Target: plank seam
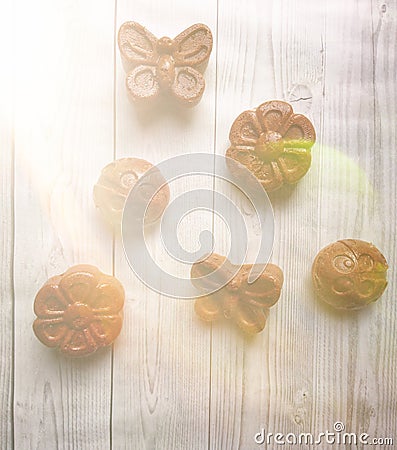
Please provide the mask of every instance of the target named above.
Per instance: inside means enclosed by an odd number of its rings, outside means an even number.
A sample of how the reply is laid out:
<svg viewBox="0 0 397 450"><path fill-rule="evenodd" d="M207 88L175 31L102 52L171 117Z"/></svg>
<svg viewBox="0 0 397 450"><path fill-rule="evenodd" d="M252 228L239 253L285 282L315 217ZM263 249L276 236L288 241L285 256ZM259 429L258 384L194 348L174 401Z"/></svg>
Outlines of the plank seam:
<svg viewBox="0 0 397 450"><path fill-rule="evenodd" d="M15 279L14 275L15 267L15 134L14 119L13 121L12 130L11 165L12 169L11 174L11 191L12 195L11 208L11 216L13 222L11 240L11 253L10 276L11 294L13 306L11 310L12 318L12 351L11 374L11 402L10 400L11 412L10 416L11 424L11 437L12 449L15 449L15 404L14 406L15 398L15 329L16 325L15 318L16 317L15 310Z"/></svg>
<svg viewBox="0 0 397 450"><path fill-rule="evenodd" d="M113 159L116 160L116 111L117 105L116 98L117 88L116 90L117 76L116 60L117 46L117 0L114 1L114 29L113 34L114 38L113 51ZM109 429L109 448L113 450L113 404L114 396L113 398L114 378L114 344L112 344L111 355L110 380L110 406ZM112 234L111 262L112 268L112 275L115 276L115 232L113 229Z"/></svg>
<svg viewBox="0 0 397 450"><path fill-rule="evenodd" d="M326 79L327 57L326 47L327 31L327 2L325 2L325 10L323 27L321 39L322 61L321 60L322 78L321 105L320 111L319 150L323 148L324 124L324 109L326 90ZM310 422L311 428L314 429L318 424L318 414L316 413L317 403L317 398L321 397L315 394L318 394L314 390L318 391L318 386L312 386L313 397L313 401ZM320 189L317 199L317 215L319 222L321 221L322 207L322 200L321 202L322 193ZM322 179L323 164L322 159L322 151L319 155L318 174L318 180ZM318 370L319 366L316 358L313 364L313 380L317 380ZM317 234L317 249L320 248L321 225ZM315 344L315 354L318 355L319 346L318 337ZM318 186L322 186L319 182Z"/></svg>
<svg viewBox="0 0 397 450"><path fill-rule="evenodd" d="M215 174L216 168L215 158L217 153L217 125L218 103L218 66L219 44L219 0L216 1L216 29L215 34L216 38L215 61L215 94L214 117L214 147L213 151L214 155L213 172L213 188L212 199L213 209L215 206L215 198L216 178ZM212 369L213 347L213 327L211 323L210 332L210 340L209 363L209 367L210 371L209 376L209 397L208 420L208 450L211 448L211 421L212 389ZM215 232L215 215L213 211L212 218L212 228L213 244L214 246Z"/></svg>
<svg viewBox="0 0 397 450"><path fill-rule="evenodd" d="M10 397L10 403L11 441L12 449L15 449L15 351L16 347L15 342L16 317L15 286L15 237L16 233L15 228L15 173L16 169L15 156L15 89L14 85L15 75L15 65L13 62L12 69L12 83L11 87L12 91L12 120L11 131L12 135L11 150L11 216L12 220L11 235L11 243L10 280L12 304L11 312L12 332L12 349ZM12 16L15 20L15 11L13 6L12 9ZM15 47L15 39L13 39L13 47Z"/></svg>

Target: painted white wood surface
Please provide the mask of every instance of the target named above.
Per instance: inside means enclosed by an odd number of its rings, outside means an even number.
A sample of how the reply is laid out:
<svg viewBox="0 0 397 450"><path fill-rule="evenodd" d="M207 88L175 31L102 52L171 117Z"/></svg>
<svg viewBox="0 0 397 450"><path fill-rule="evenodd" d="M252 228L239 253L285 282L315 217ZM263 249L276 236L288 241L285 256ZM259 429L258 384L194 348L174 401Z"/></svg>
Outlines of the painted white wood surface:
<svg viewBox="0 0 397 450"><path fill-rule="evenodd" d="M0 417L0 439L2 447L11 448L13 440L13 363L14 359L13 348L13 310L14 306L13 299L13 203L13 144L13 90L14 86L13 79L13 59L12 48L9 44L9 38L12 33L12 23L9 19L12 15L12 6L9 2L2 10L3 14L0 14L0 52L2 56L3 66L0 72L0 201L0 309Z"/></svg>
<svg viewBox="0 0 397 450"><path fill-rule="evenodd" d="M127 293L124 334L115 344L113 382L113 438L114 448L143 449L206 448L208 444L208 412L210 392L210 332L194 315L191 301L171 299L153 292L136 279L127 264L120 239L116 239L115 256L115 274L125 285ZM133 156L157 163L177 155L196 152L213 152L214 145L215 73L215 41L214 51L205 74L206 88L201 102L196 108L187 110L163 101L158 109L145 112L139 111L128 101L125 85L125 74L119 56L116 60L116 103L115 158ZM133 19L141 23L158 37L166 36L173 37L194 23L203 22L216 31L216 3L211 0L204 0L194 5L177 1L139 1L117 0L117 30L123 22ZM211 189L212 179L191 179L187 177L169 185L173 198L190 189L201 187ZM186 234L181 236L183 246L196 239L202 229L211 229L211 216L206 215L199 224L191 217L184 226ZM172 260L158 255L161 245L158 225L146 235L148 246L159 259L161 268L171 270Z"/></svg>
<svg viewBox="0 0 397 450"><path fill-rule="evenodd" d="M110 446L111 376L111 353L103 352L88 360L69 360L43 348L32 332L33 311L32 302L37 291L50 276L61 273L70 266L79 263L92 263L108 273L112 271L112 241L98 217L92 202L92 187L101 169L113 156L113 44L114 26L112 20L115 6L108 2L54 2L43 0L35 3L22 1L14 2L16 22L14 32L16 61L15 136L15 250L14 258L15 322L15 384L14 395L15 449L88 448L101 450Z"/></svg>
<svg viewBox="0 0 397 450"><path fill-rule="evenodd" d="M1 448L78 449L248 449L257 448L252 437L263 427L270 432L323 432L340 419L348 430L397 439L397 366L396 245L396 42L397 6L393 0L279 1L204 0L193 4L179 0L54 2L17 0L0 5L2 63L0 90L1 253L0 258ZM93 207L91 189L102 167L113 159L126 156L140 157L155 163L179 154L201 151L225 153L230 125L239 112L274 97L291 101L296 111L308 114L318 131L311 170L295 188L271 196L277 227L272 261L283 268L286 282L280 302L272 309L265 331L253 339L245 339L229 326L203 326L194 316L192 302L172 300L150 291L133 276L125 260L119 236L112 236ZM86 360L70 361L43 347L34 337L32 303L37 290L47 278L79 262L89 262L119 277L126 287L125 324L115 347ZM167 108L141 115L128 101L116 41L117 28L126 20L138 20L158 36L174 35L191 24L200 21L209 25L214 35L214 49L205 75L207 86L201 104L186 113ZM311 263L319 248L341 237L354 237L372 241L382 250L390 264L389 287L380 301L358 314L338 315L313 299L310 281ZM182 241L189 246L201 230L212 228L212 218L206 215L198 222L196 217L188 221ZM199 186L210 188L213 180L205 179L171 185L174 194ZM155 253L160 245L156 227L147 241ZM215 220L215 239L223 239L221 229Z"/></svg>

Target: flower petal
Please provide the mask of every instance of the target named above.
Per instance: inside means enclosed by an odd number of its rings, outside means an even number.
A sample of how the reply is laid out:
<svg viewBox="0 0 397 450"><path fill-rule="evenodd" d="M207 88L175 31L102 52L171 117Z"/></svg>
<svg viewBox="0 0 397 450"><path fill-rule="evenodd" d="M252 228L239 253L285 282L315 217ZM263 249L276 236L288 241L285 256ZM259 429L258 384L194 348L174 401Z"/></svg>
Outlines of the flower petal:
<svg viewBox="0 0 397 450"><path fill-rule="evenodd" d="M64 311L68 306L68 302L58 287L59 277L53 277L45 283L43 287L39 291L36 296L34 303L34 311L37 316L41 318L47 318L59 316L63 315Z"/></svg>
<svg viewBox="0 0 397 450"><path fill-rule="evenodd" d="M258 176L263 169L263 161L258 157L254 151L246 147L230 147L226 153L226 162L228 169L233 177L239 182L240 187L257 190Z"/></svg>
<svg viewBox="0 0 397 450"><path fill-rule="evenodd" d="M255 165L255 163L259 163L259 159L256 155L253 148L242 147L236 146L232 146L227 149L226 154L227 157L232 159L242 164L250 169L252 165Z"/></svg>
<svg viewBox="0 0 397 450"><path fill-rule="evenodd" d="M313 146L316 140L316 136L314 128L310 120L306 117L300 114L293 114L290 118L284 125L284 127L279 131L282 136L286 147L288 146L288 141L293 141L291 147L297 146L300 147L305 146L303 147L309 148Z"/></svg>
<svg viewBox="0 0 397 450"><path fill-rule="evenodd" d="M270 101L264 103L257 108L256 112L259 122L264 130L265 131L270 131L279 132L285 125L291 115L292 115L293 111L292 107L288 103L281 101Z"/></svg>
<svg viewBox="0 0 397 450"><path fill-rule="evenodd" d="M125 296L123 287L114 277L104 276L99 281L99 283L96 288L86 300L87 305L91 307L96 314L108 314L120 312L124 305L124 298Z"/></svg>
<svg viewBox="0 0 397 450"><path fill-rule="evenodd" d="M290 184L296 183L298 181L306 174L310 167L311 163L311 154L309 150L302 148L287 148L289 149L284 149L284 153L278 158L278 165L281 171L286 182Z"/></svg>
<svg viewBox="0 0 397 450"><path fill-rule="evenodd" d="M99 272L94 266L85 265L79 265L71 268L60 277L62 277L59 283L59 287L70 303L80 302L84 304L91 295L97 284L98 280Z"/></svg>
<svg viewBox="0 0 397 450"><path fill-rule="evenodd" d="M255 334L260 332L264 329L269 313L269 308L257 308L243 303L239 303L233 311L233 318L236 323L243 332L250 334Z"/></svg>
<svg viewBox="0 0 397 450"><path fill-rule="evenodd" d="M229 135L230 142L234 145L240 145L255 146L257 140L262 132L262 129L255 112L250 110L242 113L236 118L231 128Z"/></svg>
<svg viewBox="0 0 397 450"><path fill-rule="evenodd" d="M122 326L122 320L121 316L117 315L113 315L111 316L100 316L94 321L90 324L89 330L96 342L98 346L105 346L109 345L117 338L120 333Z"/></svg>
<svg viewBox="0 0 397 450"><path fill-rule="evenodd" d="M77 331L69 330L59 347L62 352L70 356L84 356L92 353L97 350L98 346L92 337L88 329Z"/></svg>
<svg viewBox="0 0 397 450"><path fill-rule="evenodd" d="M43 344L49 347L55 347L60 344L67 333L68 332L68 328L64 322L63 324L62 318L55 318L53 319L36 319L33 324L33 329L36 336Z"/></svg>
<svg viewBox="0 0 397 450"><path fill-rule="evenodd" d="M283 184L283 177L278 166L274 161L269 163L263 163L261 170L256 172L255 175L258 179L264 188L267 192L271 192L276 190L280 188Z"/></svg>
<svg viewBox="0 0 397 450"><path fill-rule="evenodd" d="M197 299L194 306L196 314L203 320L209 322L215 321L221 317L222 313L222 306L214 294L210 296L204 296Z"/></svg>

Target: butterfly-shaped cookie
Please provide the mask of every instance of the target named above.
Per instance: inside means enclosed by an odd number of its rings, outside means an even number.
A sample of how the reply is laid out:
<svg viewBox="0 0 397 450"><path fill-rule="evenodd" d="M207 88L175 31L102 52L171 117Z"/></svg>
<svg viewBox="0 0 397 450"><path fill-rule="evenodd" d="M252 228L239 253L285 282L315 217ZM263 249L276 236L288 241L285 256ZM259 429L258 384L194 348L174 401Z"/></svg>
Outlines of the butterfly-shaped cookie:
<svg viewBox="0 0 397 450"><path fill-rule="evenodd" d="M195 312L203 320L209 322L222 318L231 319L246 333L252 334L261 332L265 326L269 312L269 308L277 302L280 296L283 283L283 274L281 269L273 264L267 264L265 269L254 282L249 283L248 279L251 271L255 266L249 264L243 265L239 268L228 261L225 257L212 253L209 257L194 264L191 270L191 279L194 286L204 294L210 293L197 299L195 303Z"/></svg>
<svg viewBox="0 0 397 450"><path fill-rule="evenodd" d="M200 101L205 87L205 81L202 72L209 58L212 49L213 39L210 29L204 24L194 24L173 39L166 37L158 39L141 25L135 22L126 22L120 28L118 36L118 44L127 75L126 83L129 94L133 100L147 100L157 98L161 91L170 94L185 105L195 105Z"/></svg>

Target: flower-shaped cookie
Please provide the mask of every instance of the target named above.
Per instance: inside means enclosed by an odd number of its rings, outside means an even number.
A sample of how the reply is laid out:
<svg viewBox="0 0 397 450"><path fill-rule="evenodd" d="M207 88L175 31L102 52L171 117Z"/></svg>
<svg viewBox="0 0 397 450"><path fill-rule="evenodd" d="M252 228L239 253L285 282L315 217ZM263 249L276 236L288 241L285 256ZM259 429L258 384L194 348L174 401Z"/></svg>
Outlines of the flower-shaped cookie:
<svg viewBox="0 0 397 450"><path fill-rule="evenodd" d="M311 148L315 142L315 131L311 122L304 116L300 114L294 114L291 105L282 101L270 101L264 103L254 110L245 111L239 115L232 125L229 137L232 146L227 150L226 155L247 167L258 179L268 192L275 191L285 184L294 184L304 176L310 167L311 163Z"/></svg>
<svg viewBox="0 0 397 450"><path fill-rule="evenodd" d="M238 267L230 263L225 257L216 254L212 254L204 260L197 262L192 266L191 275L192 282L195 287L206 295L198 298L195 303L195 312L203 320L209 322L217 320L222 317L233 320L243 331L249 334L253 334L261 332L265 326L269 312L269 308L277 302L280 296L283 283L283 274L281 269L273 264L267 264L265 269L253 283L248 282L250 271L256 267L248 264Z"/></svg>
<svg viewBox="0 0 397 450"><path fill-rule="evenodd" d="M96 267L88 265L77 265L67 270L64 274L50 278L37 293L34 304L34 311L37 317L33 324L34 331L38 339L48 347L56 347L62 352L71 356L83 356L91 354L100 348L111 344L119 334L122 326L122 318L121 314L124 303L124 289L118 280L111 276L101 273Z"/></svg>

